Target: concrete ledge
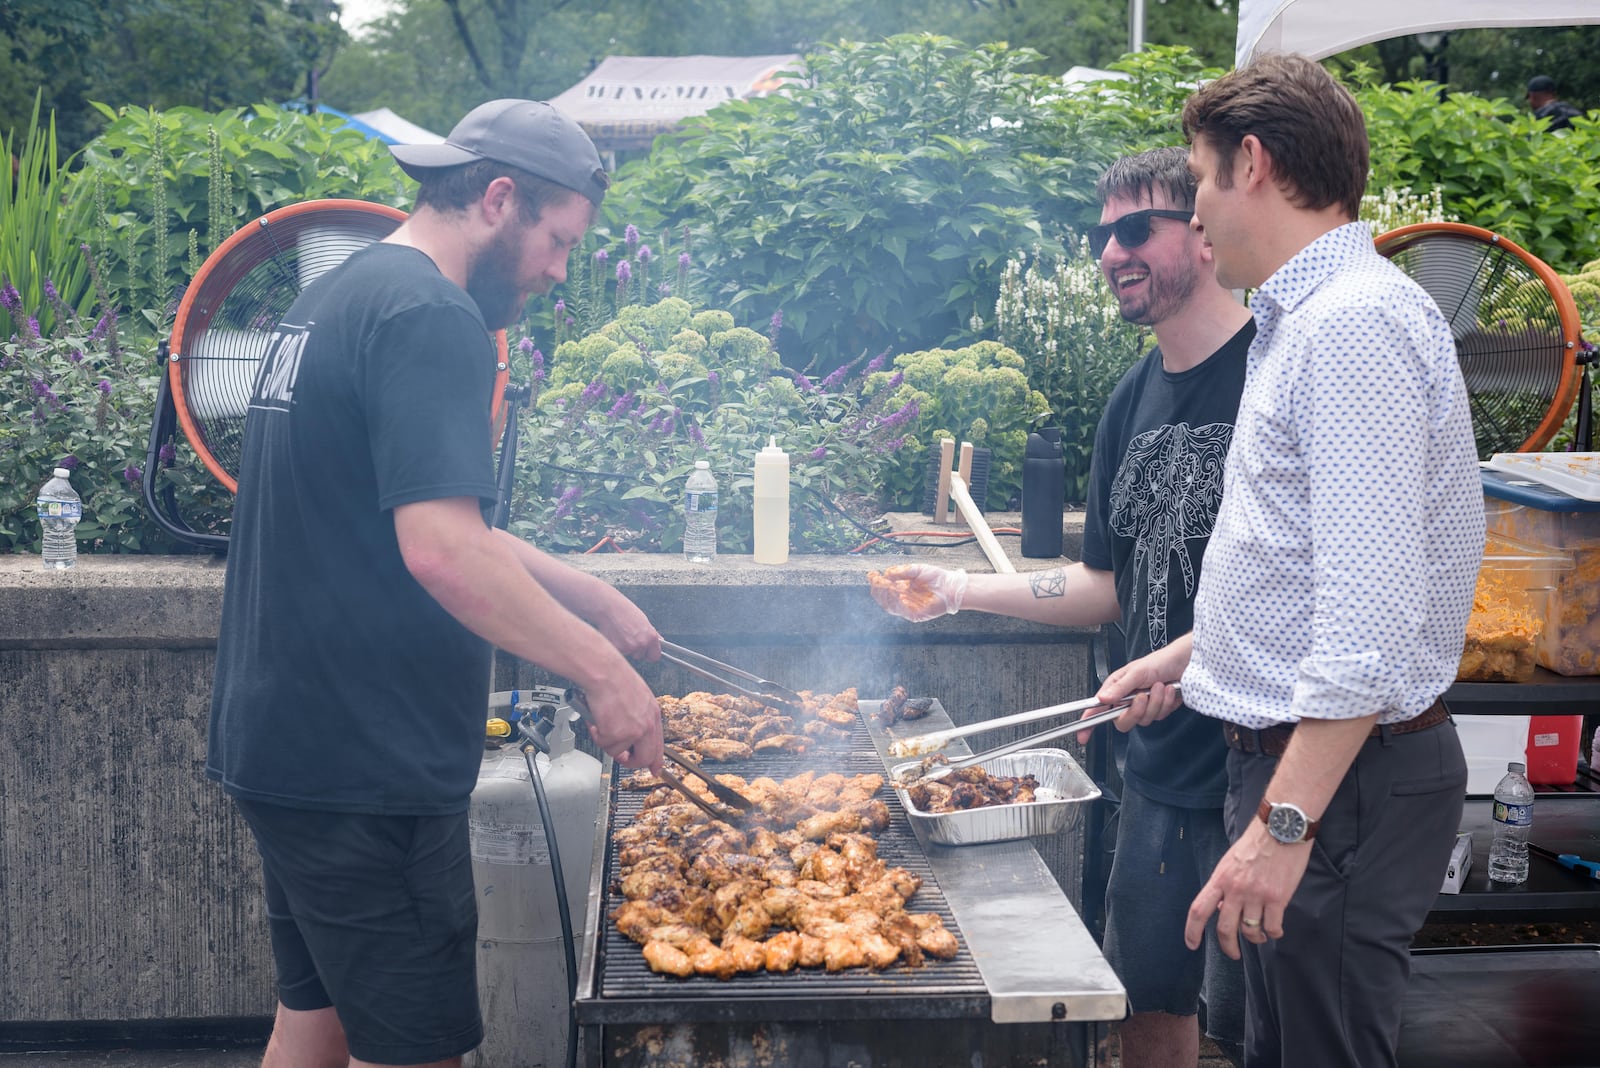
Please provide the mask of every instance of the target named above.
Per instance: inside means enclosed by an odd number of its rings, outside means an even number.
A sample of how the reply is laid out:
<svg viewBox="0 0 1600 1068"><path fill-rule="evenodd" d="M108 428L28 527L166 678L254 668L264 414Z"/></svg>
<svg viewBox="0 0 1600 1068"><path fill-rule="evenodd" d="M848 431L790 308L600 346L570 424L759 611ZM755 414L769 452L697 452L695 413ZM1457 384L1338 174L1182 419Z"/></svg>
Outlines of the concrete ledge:
<svg viewBox="0 0 1600 1068"><path fill-rule="evenodd" d="M16 1023L257 1017L272 1012L274 995L256 857L248 831L202 770L224 567L215 557L81 557L72 572L44 572L37 557L0 556L0 833L0 1021ZM668 637L799 688L834 689L855 685L864 697L882 696L895 684L942 700L958 723L1088 694L1090 630L1061 630L973 612L918 626L888 617L870 601L864 574L892 557L798 557L777 569L732 556L705 567L666 555L615 554L563 558L611 582L637 602ZM1075 898L1080 847L1075 832L1038 843L1057 877ZM547 681L534 666L502 656L497 665L497 689ZM698 679L671 667L646 666L645 676L663 693L701 688ZM917 551L952 566L988 567L975 546ZM1062 561L1017 560L1019 570L1050 567Z"/></svg>

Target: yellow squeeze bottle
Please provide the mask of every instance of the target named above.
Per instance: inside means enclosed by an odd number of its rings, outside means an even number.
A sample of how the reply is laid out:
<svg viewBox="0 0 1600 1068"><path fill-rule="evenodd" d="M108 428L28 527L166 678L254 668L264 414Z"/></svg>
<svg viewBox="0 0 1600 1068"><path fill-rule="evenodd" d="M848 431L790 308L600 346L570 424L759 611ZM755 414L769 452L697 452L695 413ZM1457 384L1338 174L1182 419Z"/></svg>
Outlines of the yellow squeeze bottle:
<svg viewBox="0 0 1600 1068"><path fill-rule="evenodd" d="M754 526L753 554L755 562L775 565L787 563L789 551L789 455L777 447L774 436L769 438L769 445L756 454L754 469L753 518Z"/></svg>

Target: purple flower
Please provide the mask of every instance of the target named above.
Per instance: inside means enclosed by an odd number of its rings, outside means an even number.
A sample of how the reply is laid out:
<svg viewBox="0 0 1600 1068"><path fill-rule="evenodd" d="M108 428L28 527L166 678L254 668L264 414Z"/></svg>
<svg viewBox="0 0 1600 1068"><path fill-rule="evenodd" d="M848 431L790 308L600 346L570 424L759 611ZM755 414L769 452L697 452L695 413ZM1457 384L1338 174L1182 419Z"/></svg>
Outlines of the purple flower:
<svg viewBox="0 0 1600 1068"><path fill-rule="evenodd" d="M599 249L594 255L595 261L602 266L608 262L609 257L608 252L604 249Z"/></svg>
<svg viewBox="0 0 1600 1068"><path fill-rule="evenodd" d="M816 391L816 387L808 377L802 373L795 373L795 384L803 393L812 393Z"/></svg>
<svg viewBox="0 0 1600 1068"><path fill-rule="evenodd" d="M715 370L710 370L707 374L707 382L712 386L716 386L720 384L720 374Z"/></svg>
<svg viewBox="0 0 1600 1068"><path fill-rule="evenodd" d="M43 378L33 378L30 383L32 391L37 398L53 397L53 393Z"/></svg>
<svg viewBox="0 0 1600 1068"><path fill-rule="evenodd" d="M20 315L21 309L21 301L20 294L7 277L0 287L0 303L14 318Z"/></svg>
<svg viewBox="0 0 1600 1068"><path fill-rule="evenodd" d="M901 436L885 443L876 450L882 453L887 453L897 451L904 445L905 437Z"/></svg>
<svg viewBox="0 0 1600 1068"><path fill-rule="evenodd" d="M662 382L658 382L656 388L657 392L664 395L669 392L666 384Z"/></svg>
<svg viewBox="0 0 1600 1068"><path fill-rule="evenodd" d="M780 330L782 326L783 320L781 309L774 312L770 320L769 329L774 333Z"/></svg>
<svg viewBox="0 0 1600 1068"><path fill-rule="evenodd" d="M542 371L545 366L545 357L539 349L534 348L529 357L532 368L537 372Z"/></svg>
<svg viewBox="0 0 1600 1068"><path fill-rule="evenodd" d="M587 405L593 404L608 394L608 388L602 380L596 378L584 389L581 395L581 402Z"/></svg>
<svg viewBox="0 0 1600 1068"><path fill-rule="evenodd" d="M109 396L112 391L112 385L108 379L101 378L96 387L102 395Z"/></svg>
<svg viewBox="0 0 1600 1068"><path fill-rule="evenodd" d="M574 317L570 316L567 316L564 321L564 324L569 327L574 326L576 321Z"/></svg>
<svg viewBox="0 0 1600 1068"><path fill-rule="evenodd" d="M625 242L630 250L637 247L640 241L640 233L634 224L626 224L624 232L624 236Z"/></svg>
<svg viewBox="0 0 1600 1068"><path fill-rule="evenodd" d="M162 466L169 467L173 466L176 456L176 449L173 443L167 442L160 447L158 455Z"/></svg>
<svg viewBox="0 0 1600 1068"><path fill-rule="evenodd" d="M635 400L633 392L630 390L619 396L607 414L610 419L619 419L631 409Z"/></svg>
<svg viewBox="0 0 1600 1068"><path fill-rule="evenodd" d="M59 298L58 292L52 280L47 278L43 284L43 290L47 298L53 301Z"/></svg>
<svg viewBox="0 0 1600 1068"><path fill-rule="evenodd" d="M849 369L848 365L841 365L823 379L821 383L821 388L829 392L837 389L843 381L847 374Z"/></svg>
<svg viewBox="0 0 1600 1068"><path fill-rule="evenodd" d="M91 343L100 341L106 336L110 328L111 320L115 313L108 309L97 321L88 339Z"/></svg>
<svg viewBox="0 0 1600 1068"><path fill-rule="evenodd" d="M81 462L79 458L72 454L68 454L62 458L56 466L60 466L69 470L75 470L80 466Z"/></svg>
<svg viewBox="0 0 1600 1068"><path fill-rule="evenodd" d="M26 323L25 336L30 336L37 339L41 336L40 325L37 318L33 316L27 316Z"/></svg>
<svg viewBox="0 0 1600 1068"><path fill-rule="evenodd" d="M812 460L822 460L827 456L828 452L826 446L819 445L808 454Z"/></svg>
<svg viewBox="0 0 1600 1068"><path fill-rule="evenodd" d="M78 349L74 349L69 352L68 357L70 361L76 364L83 362L85 357L82 351Z"/></svg>
<svg viewBox="0 0 1600 1068"><path fill-rule="evenodd" d="M688 428L687 432L688 436L693 443L701 448L705 448L705 441L701 430L698 425L691 423Z"/></svg>
<svg viewBox="0 0 1600 1068"><path fill-rule="evenodd" d="M636 258L641 265L645 265L652 261L653 253L648 245L640 246L636 254Z"/></svg>
<svg viewBox="0 0 1600 1068"><path fill-rule="evenodd" d="M880 419L879 424L880 428L891 429L899 427L915 419L920 413L920 406L914 398L897 411Z"/></svg>
<svg viewBox="0 0 1600 1068"><path fill-rule="evenodd" d="M903 383L904 377L903 371L896 371L886 383L886 390L893 390L899 387Z"/></svg>
<svg viewBox="0 0 1600 1068"><path fill-rule="evenodd" d="M581 491L577 484L567 487L558 500L554 513L554 518L561 518L571 513L574 505L580 495Z"/></svg>
<svg viewBox="0 0 1600 1068"><path fill-rule="evenodd" d="M554 311L558 316L564 314L566 307L564 299L559 299L555 302Z"/></svg>
<svg viewBox="0 0 1600 1068"><path fill-rule="evenodd" d="M885 349L872 359L866 366L865 373L874 373L881 370L885 365L889 354L889 350Z"/></svg>
<svg viewBox="0 0 1600 1068"><path fill-rule="evenodd" d="M666 297L671 295L671 283L663 282L656 286L661 297Z"/></svg>
<svg viewBox="0 0 1600 1068"><path fill-rule="evenodd" d="M531 338L525 337L518 342L518 352L525 356L534 350L534 345Z"/></svg>
<svg viewBox="0 0 1600 1068"><path fill-rule="evenodd" d="M680 269L686 269L690 266L691 258L689 252L681 252L678 258L678 265Z"/></svg>
<svg viewBox="0 0 1600 1068"><path fill-rule="evenodd" d="M139 482L142 477L142 472L140 468L130 462L122 471L122 475L127 482L131 484L135 484Z"/></svg>
<svg viewBox="0 0 1600 1068"><path fill-rule="evenodd" d="M626 285L631 279L631 269L627 261L619 261L616 270L616 278L619 284Z"/></svg>

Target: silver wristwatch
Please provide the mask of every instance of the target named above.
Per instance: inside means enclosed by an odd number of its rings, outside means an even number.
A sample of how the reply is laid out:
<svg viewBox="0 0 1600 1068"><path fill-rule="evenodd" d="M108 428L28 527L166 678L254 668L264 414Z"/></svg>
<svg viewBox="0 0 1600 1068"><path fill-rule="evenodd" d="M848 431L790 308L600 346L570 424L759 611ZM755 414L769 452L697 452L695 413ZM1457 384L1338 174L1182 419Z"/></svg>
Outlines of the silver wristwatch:
<svg viewBox="0 0 1600 1068"><path fill-rule="evenodd" d="M1282 844L1295 844L1311 840L1315 835L1320 825L1320 820L1310 820L1302 809L1291 803L1272 803L1262 800L1257 813L1273 838Z"/></svg>

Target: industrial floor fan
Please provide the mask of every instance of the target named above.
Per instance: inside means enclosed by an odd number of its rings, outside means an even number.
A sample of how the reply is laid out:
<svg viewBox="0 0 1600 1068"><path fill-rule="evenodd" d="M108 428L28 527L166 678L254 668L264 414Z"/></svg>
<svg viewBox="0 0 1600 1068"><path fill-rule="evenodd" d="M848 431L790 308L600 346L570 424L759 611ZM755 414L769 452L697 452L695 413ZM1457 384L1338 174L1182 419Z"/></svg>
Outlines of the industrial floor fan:
<svg viewBox="0 0 1600 1068"><path fill-rule="evenodd" d="M234 233L206 259L187 289L176 314L171 338L161 346L163 362L142 487L146 506L159 525L179 541L225 552L228 536L194 530L180 514L171 482L158 479L160 449L180 430L206 470L230 493L236 492L246 417L259 363L280 320L306 285L362 248L389 235L407 215L389 206L353 200L325 199L280 207ZM509 362L504 331L495 335L499 356L494 395L494 428L514 441L516 417L508 401ZM510 449L502 449L502 499L508 493Z"/></svg>
<svg viewBox="0 0 1600 1068"><path fill-rule="evenodd" d="M1578 401L1576 436L1579 448L1588 448L1591 440L1592 406L1587 352L1582 351L1578 311L1568 288L1548 265L1502 236L1472 225L1440 222L1405 226L1377 237L1376 248L1430 294L1451 325L1469 398L1479 457L1485 461L1498 452L1538 452L1556 435L1567 419L1575 397Z"/></svg>

